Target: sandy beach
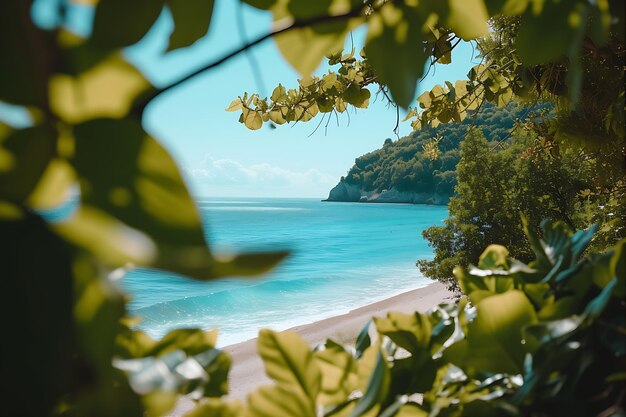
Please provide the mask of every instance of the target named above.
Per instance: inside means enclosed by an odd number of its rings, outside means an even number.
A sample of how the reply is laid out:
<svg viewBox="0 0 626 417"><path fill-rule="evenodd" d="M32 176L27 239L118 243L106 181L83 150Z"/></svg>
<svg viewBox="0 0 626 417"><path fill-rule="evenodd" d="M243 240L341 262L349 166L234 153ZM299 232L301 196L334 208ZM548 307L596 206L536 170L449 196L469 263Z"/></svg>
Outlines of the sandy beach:
<svg viewBox="0 0 626 417"><path fill-rule="evenodd" d="M423 312L451 298L452 294L446 290L442 284L435 282L428 286L403 293L393 297L353 310L348 313L289 329L298 333L312 345L323 342L329 337L341 342L346 342L354 340L359 331L372 316L383 316L389 311L395 311L408 313L415 311ZM227 398L232 399L245 399L246 395L259 386L271 382L265 374L261 359L256 353L256 338L223 348L233 357L233 364L229 376L229 385L230 391ZM181 416L193 407L193 401L185 398L181 401L169 416L176 417Z"/></svg>

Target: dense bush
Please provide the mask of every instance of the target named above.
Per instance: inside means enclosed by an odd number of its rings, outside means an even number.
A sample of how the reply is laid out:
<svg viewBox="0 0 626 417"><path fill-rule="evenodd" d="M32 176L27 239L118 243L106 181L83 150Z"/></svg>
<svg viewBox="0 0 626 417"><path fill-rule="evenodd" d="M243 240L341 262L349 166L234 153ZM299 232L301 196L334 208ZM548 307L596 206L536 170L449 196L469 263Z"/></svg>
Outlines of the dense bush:
<svg viewBox="0 0 626 417"><path fill-rule="evenodd" d="M497 147L489 143L479 130L475 129L468 133L461 146L461 159L457 167L458 183L456 190L457 195L451 199L449 206L449 217L443 226L434 226L424 231L424 236L435 249L434 260L420 260L417 264L426 276L448 283L451 288L458 288L452 278L452 269L457 265L466 265L477 262L482 249L491 243L504 244L519 260L528 261L532 258L532 250L524 236L519 220L519 212L526 213L533 228L537 228L541 219L546 218L564 221L570 228L582 228L596 220L600 220L604 231L595 239L601 242L597 247L604 248L608 246L604 222L614 217L619 217L619 210L608 195L589 196L584 193L593 188L595 160L591 159L582 159L579 154L567 149L554 156L545 152L531 152L540 140L535 132L517 128L512 134L510 140ZM605 213L604 220L600 214Z"/></svg>
<svg viewBox="0 0 626 417"><path fill-rule="evenodd" d="M455 276L466 295L458 304L443 304L426 313L403 314L393 313L372 319L377 337L372 341L365 327L354 347L340 345L331 340L313 350L295 333L261 332L257 345L268 374L276 385L263 387L250 395L246 405L208 401L187 416L239 415L277 417L308 416L484 417L493 416L520 416L533 417L556 416L585 417L623 416L625 412L626 376L626 239L603 253L580 259L591 239L596 227L572 234L563 222L545 222L541 225L544 240L539 239L526 225L525 230L536 259L527 264L511 257L502 245L490 245L481 255L477 267L455 268Z"/></svg>

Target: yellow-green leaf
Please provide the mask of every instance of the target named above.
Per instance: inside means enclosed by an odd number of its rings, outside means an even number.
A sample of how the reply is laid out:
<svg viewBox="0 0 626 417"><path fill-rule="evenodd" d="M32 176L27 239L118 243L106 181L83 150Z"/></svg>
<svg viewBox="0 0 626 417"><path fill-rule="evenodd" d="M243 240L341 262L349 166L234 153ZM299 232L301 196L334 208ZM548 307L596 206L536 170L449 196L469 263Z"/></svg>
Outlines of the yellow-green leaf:
<svg viewBox="0 0 626 417"><path fill-rule="evenodd" d="M50 105L53 111L62 119L70 123L78 123L98 117L119 118L126 116L138 95L144 92L150 88L150 84L141 73L117 52L76 77L63 74L57 74L52 77L49 84L50 98Z"/></svg>
<svg viewBox="0 0 626 417"><path fill-rule="evenodd" d="M249 129L253 130L257 130L262 127L263 121L260 112L255 110L252 110L248 108L243 108L242 110L243 122L245 126Z"/></svg>
<svg viewBox="0 0 626 417"><path fill-rule="evenodd" d="M359 18L354 18L328 24L323 24L287 31L276 36L275 41L281 53L288 63L304 76L308 76L318 67L325 56L343 49L344 41L347 34L363 21ZM287 7L295 7L291 3L279 2L273 9L274 14L275 28L288 24L293 17ZM294 2L304 5L305 1ZM317 2L307 2L312 4Z"/></svg>
<svg viewBox="0 0 626 417"><path fill-rule="evenodd" d="M145 234L124 224L101 210L83 204L70 218L53 225L57 233L73 244L87 250L106 264L114 266L121 266L131 263L135 265L150 265L154 263L157 257L157 249L155 243Z"/></svg>
<svg viewBox="0 0 626 417"><path fill-rule="evenodd" d="M270 386L262 387L248 396L248 416L253 417L316 417L315 406L311 399L306 396L297 386L285 385Z"/></svg>
<svg viewBox="0 0 626 417"><path fill-rule="evenodd" d="M36 209L52 209L59 206L68 200L72 187L76 180L74 171L70 165L65 159L55 158L49 162L36 187L28 198L28 205Z"/></svg>
<svg viewBox="0 0 626 417"><path fill-rule="evenodd" d="M504 293L491 296L483 299L476 304L477 315L475 319L468 324L468 330L467 339L457 343L464 346L463 350L465 354L454 358L455 364L463 367L470 372L474 371L517 374L523 372L523 366L526 349L522 343L524 327L537 321L535 310L523 292L515 290L511 290ZM446 354L450 355L458 349L458 347Z"/></svg>
<svg viewBox="0 0 626 417"><path fill-rule="evenodd" d="M424 315L420 313L408 314L389 312L386 318L375 317L374 322L379 333L387 336L395 343L399 346L414 354L429 347L431 331L431 324L428 318Z"/></svg>
<svg viewBox="0 0 626 417"><path fill-rule="evenodd" d="M308 345L296 332L285 332L279 333L264 329L260 331L257 344L259 354L263 360L267 375L275 380L278 384L291 386L299 390L314 402L320 390L321 374L318 365L314 360L312 351Z"/></svg>
<svg viewBox="0 0 626 417"><path fill-rule="evenodd" d="M318 400L318 402L324 405L338 404L357 388L357 379L355 362L353 356L347 352L342 346L329 340L326 344L323 350L314 352L314 358L320 369L322 377L321 382L321 391Z"/></svg>
<svg viewBox="0 0 626 417"><path fill-rule="evenodd" d="M364 390L363 395L358 401L355 407L351 412L349 417L358 417L363 415L373 409L379 409L381 405L386 399L390 383L390 372L380 347L374 349L376 355L375 364L370 374L366 389Z"/></svg>
<svg viewBox="0 0 626 417"><path fill-rule="evenodd" d="M283 258L287 253L257 254L243 255L221 260L214 257L209 251L205 240L200 217L175 163L165 149L152 138L145 133L138 121L131 119L114 120L110 119L97 119L75 126L76 148L72 162L78 174L81 188L81 199L84 204L97 208L111 220L118 220L120 230L137 230L156 246L156 259L144 258L140 264L166 269L200 279L209 279L227 275L255 275L266 271ZM87 247L97 247L99 236L82 236L91 242ZM111 168L111 161L115 161L115 169Z"/></svg>
<svg viewBox="0 0 626 417"><path fill-rule="evenodd" d="M210 398L196 404L193 410L184 415L184 417L241 417L243 414L243 407L241 403L237 401L230 401L228 402L216 399Z"/></svg>
<svg viewBox="0 0 626 417"><path fill-rule="evenodd" d="M447 22L449 27L460 37L467 41L475 39L484 36L488 34L488 22L489 16L485 4L483 0L449 0L450 11Z"/></svg>
<svg viewBox="0 0 626 417"><path fill-rule="evenodd" d="M427 56L421 43L424 37L422 33L423 22L419 15L411 13L408 8L402 9L396 7L392 4L388 3L370 17L366 45L366 51L368 59L382 83L388 86L395 101L402 107L406 109L414 98L417 81L422 75Z"/></svg>
<svg viewBox="0 0 626 417"><path fill-rule="evenodd" d="M243 108L243 103L242 99L238 97L239 98L234 99L226 109L227 112L231 112L235 111L240 110Z"/></svg>
<svg viewBox="0 0 626 417"><path fill-rule="evenodd" d="M215 347L217 336L217 330L208 331L204 331L200 329L189 329L182 328L173 330L168 333L149 350L142 356L161 356L177 349L183 350L187 355L195 355Z"/></svg>

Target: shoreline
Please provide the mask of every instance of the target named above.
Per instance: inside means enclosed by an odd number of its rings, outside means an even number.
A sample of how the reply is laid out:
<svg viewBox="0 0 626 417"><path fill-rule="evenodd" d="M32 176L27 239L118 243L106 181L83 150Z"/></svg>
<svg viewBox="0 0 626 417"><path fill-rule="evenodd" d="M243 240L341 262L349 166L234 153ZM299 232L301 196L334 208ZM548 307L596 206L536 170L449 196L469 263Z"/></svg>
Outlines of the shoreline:
<svg viewBox="0 0 626 417"><path fill-rule="evenodd" d="M428 285L412 290L354 309L347 313L290 328L286 331L296 332L312 346L331 338L341 343L347 343L353 339L372 316L383 316L389 311L408 313L416 311L424 312L441 303L452 300L453 295L440 282L433 282ZM273 383L265 374L262 362L256 351L256 338L226 346L222 349L232 357L233 362L229 375L229 393L225 398L231 400L244 400L247 394L261 385ZM182 398L169 415L173 417L181 416L190 410L193 406L193 402L187 398Z"/></svg>

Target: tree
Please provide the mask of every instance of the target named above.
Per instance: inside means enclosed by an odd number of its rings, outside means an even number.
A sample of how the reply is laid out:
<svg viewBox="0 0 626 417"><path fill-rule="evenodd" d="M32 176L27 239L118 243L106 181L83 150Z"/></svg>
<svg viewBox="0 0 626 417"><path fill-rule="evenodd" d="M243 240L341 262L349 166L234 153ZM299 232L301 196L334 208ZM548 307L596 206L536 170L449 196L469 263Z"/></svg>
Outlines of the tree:
<svg viewBox="0 0 626 417"><path fill-rule="evenodd" d="M594 161L580 159L577 153L565 150L557 158L543 153L533 154L529 151L538 140L536 132L515 129L503 149L495 151L479 129L475 128L469 131L461 145L461 159L457 167L458 183L455 189L457 195L451 199L449 206L450 218L446 219L444 226L434 226L424 231L424 236L435 249L435 258L431 261L420 260L417 264L426 276L445 282L449 287L458 290L458 283L453 278L452 269L458 265L466 266L477 263L484 248L493 243L506 246L513 256L522 261L529 262L533 256L533 252L524 236L524 231L519 217L522 212L528 217L529 227L539 231L539 223L546 218L562 221L572 228L584 228L592 223L589 213L594 211L594 207L608 201L607 197L583 200L579 193L592 186Z"/></svg>
<svg viewBox="0 0 626 417"><path fill-rule="evenodd" d="M147 32L165 6L172 14L175 26L168 49L186 47L208 32L214 1L93 1L95 16L91 35L85 39L65 29L67 2L54 3L55 25L44 29L32 22L29 0L0 1L0 53L0 100L27 108L36 123L24 130L0 125L0 236L6 313L8 336L2 354L4 412L13 415L79 415L102 416L161 415L171 408L178 395L193 392L208 398L193 414L224 415L314 415L317 398L326 405L339 402L320 380L319 360L326 360L332 368L338 358L354 363L339 347L329 344L326 355L314 355L294 335L261 334L261 355L266 358L269 373L279 384L253 393L247 407L214 400L225 392L230 359L215 347L215 333L180 328L157 342L130 328L124 297L110 284L111 271L131 264L167 269L198 279L263 273L287 254L243 254L227 262L214 257L207 246L195 206L170 155L141 126L143 111L150 100L273 36L287 60L304 75L298 91L276 87L270 102L247 94L229 107L241 110L241 122L253 129L265 122L306 121L318 112L344 111L347 105L366 107L370 92L365 87L377 81L399 106L408 107L427 58L447 63L453 43L488 35L488 17L503 15L522 16L516 43L526 48L522 56L530 65L551 64L567 51L566 75L570 104L581 101L589 75L580 59L589 51L615 58L623 48L623 6L622 2L544 1L544 7L530 7L527 1L458 1L429 2L369 0L298 1L246 0L252 6L273 11L277 27L271 32L162 88L153 87L124 57L120 49L139 41ZM353 415L392 408L412 416L424 413L417 404L397 404L391 394L424 392L439 370L430 353L441 345L452 327L435 317L449 315L444 309L430 318L419 316L418 335L409 333L408 345L392 336L414 356L391 369L378 346L362 352L359 386L364 396L346 405ZM461 119L483 99L503 104L528 85L522 82L528 66L491 64L473 70L468 81L440 87L419 99L424 109L415 125ZM622 282L609 274L623 277L622 244L596 262L610 275L600 274L573 310L559 311L576 326L570 333L554 333L549 321L537 329L537 353L552 352L546 342L570 349L560 336L582 345L597 328L590 325L623 316L613 294L623 295ZM587 108L610 114L605 121L618 138L623 105L623 87L603 90L602 107L593 100ZM57 206L77 184L80 188L77 213L60 224L45 223L39 210ZM361 24L369 27L365 61L337 53L348 32ZM524 315L506 315L516 323L532 324L535 316L518 291L507 295ZM327 53L342 69L319 80L307 77ZM397 372L419 365L429 378L412 381L408 388ZM382 334L405 336L403 319L378 324ZM503 303L501 294L476 303L479 314ZM538 363L537 386L550 385L552 372ZM472 374L471 384L463 387L470 396L486 382ZM482 329L478 320L467 325L498 339L500 329ZM176 371L183 362L203 371L193 375ZM543 41L547 20L559 29ZM545 87L553 78L543 76L529 85ZM593 350L593 358L604 365L605 350ZM550 256L544 252L537 267L543 272ZM119 168L112 173L103 161L115 159ZM576 388L576 379L567 374L564 386ZM586 48L586 34L593 38L594 48ZM530 397L518 389L520 405ZM609 375L611 388L621 376ZM156 368L162 377L149 378ZM605 410L603 403L589 410ZM609 330L608 343L616 338Z"/></svg>

